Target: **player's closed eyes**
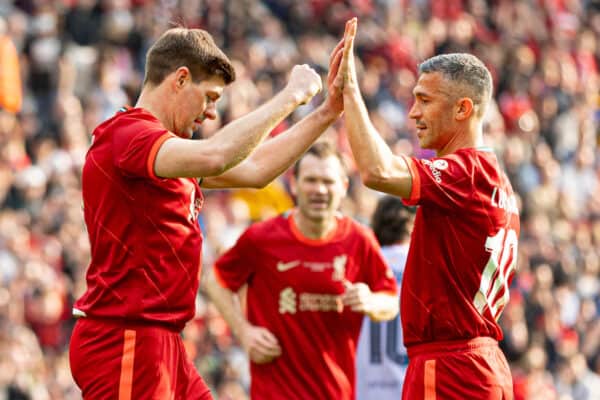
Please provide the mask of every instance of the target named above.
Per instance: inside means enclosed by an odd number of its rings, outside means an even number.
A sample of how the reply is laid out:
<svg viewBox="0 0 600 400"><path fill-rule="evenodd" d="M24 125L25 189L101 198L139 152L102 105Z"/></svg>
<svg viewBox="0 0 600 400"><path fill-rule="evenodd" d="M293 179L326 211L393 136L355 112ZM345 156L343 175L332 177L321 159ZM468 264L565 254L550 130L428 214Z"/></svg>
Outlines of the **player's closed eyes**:
<svg viewBox="0 0 600 400"><path fill-rule="evenodd" d="M321 180L314 178L306 178L303 180L307 183L314 184L321 183L327 186L330 186L335 184L335 181L331 180Z"/></svg>

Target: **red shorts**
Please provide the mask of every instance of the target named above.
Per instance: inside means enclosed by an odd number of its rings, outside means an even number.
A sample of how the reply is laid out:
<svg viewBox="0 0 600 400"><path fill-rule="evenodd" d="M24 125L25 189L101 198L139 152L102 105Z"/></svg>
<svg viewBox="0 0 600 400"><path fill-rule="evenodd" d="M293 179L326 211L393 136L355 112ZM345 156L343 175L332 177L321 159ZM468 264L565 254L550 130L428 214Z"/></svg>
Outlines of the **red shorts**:
<svg viewBox="0 0 600 400"><path fill-rule="evenodd" d="M493 338L481 337L472 340L445 342L439 342L408 347L409 364L403 387L403 400L513 400L512 378L508 364L504 355Z"/></svg>
<svg viewBox="0 0 600 400"><path fill-rule="evenodd" d="M131 324L86 318L80 318L76 323L70 342L70 367L74 380L81 390L84 399L95 400L189 400L207 400L212 399L209 389L201 378L188 358L179 334L163 327Z"/></svg>

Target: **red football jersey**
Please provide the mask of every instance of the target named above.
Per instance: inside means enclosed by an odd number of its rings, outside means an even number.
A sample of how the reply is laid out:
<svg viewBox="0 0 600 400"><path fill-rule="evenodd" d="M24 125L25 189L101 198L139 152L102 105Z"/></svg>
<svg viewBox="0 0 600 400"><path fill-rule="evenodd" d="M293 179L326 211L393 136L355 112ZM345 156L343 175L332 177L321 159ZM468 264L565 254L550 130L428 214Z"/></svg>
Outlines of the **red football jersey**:
<svg viewBox="0 0 600 400"><path fill-rule="evenodd" d="M160 145L174 135L166 130L153 115L142 109L131 109L119 113L96 128L83 169L82 183L84 214L91 246L91 262L86 273L87 290L75 305L75 313L82 312L88 316L160 323L179 330L194 314L195 298L198 287L202 236L197 220L203 196L196 180L188 178L163 179L156 176L153 169L154 161Z"/></svg>
<svg viewBox="0 0 600 400"><path fill-rule="evenodd" d="M344 291L343 280L366 283L372 291L387 291L395 295L396 284L392 273L383 258L376 240L369 230L348 218L339 216L336 230L328 237L321 240L311 240L302 235L294 223L293 214L281 216L253 225L241 236L236 244L216 262L215 271L222 285L236 292L244 283L248 283L247 298L247 317L251 323L268 329L277 337L282 348L282 355L270 363L259 365L251 363L251 397L259 399L333 399L342 400L355 398L355 356L363 315L344 308L340 297Z"/></svg>
<svg viewBox="0 0 600 400"><path fill-rule="evenodd" d="M509 286L515 271L519 230L518 206L509 181L501 169L494 153L487 149L463 149L445 157L426 159L406 158L413 177L412 191L407 204L418 206L401 293L401 312L406 346L427 342L455 340L486 336L501 340L502 333L497 321L509 297Z"/></svg>

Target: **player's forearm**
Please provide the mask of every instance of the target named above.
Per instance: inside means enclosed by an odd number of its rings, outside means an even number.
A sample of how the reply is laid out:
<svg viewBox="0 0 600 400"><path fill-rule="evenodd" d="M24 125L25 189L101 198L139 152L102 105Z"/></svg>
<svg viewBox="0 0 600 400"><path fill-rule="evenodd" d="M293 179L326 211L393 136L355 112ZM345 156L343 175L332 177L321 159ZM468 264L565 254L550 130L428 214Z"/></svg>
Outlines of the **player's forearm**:
<svg viewBox="0 0 600 400"><path fill-rule="evenodd" d="M325 105L321 106L284 132L273 138L267 140L262 144L245 160L239 165L219 176L204 180L203 186L208 188L231 187L248 187L261 188L267 185L291 166L325 130L335 122L340 114L332 110Z"/></svg>
<svg viewBox="0 0 600 400"><path fill-rule="evenodd" d="M357 90L344 90L344 97L345 119L348 138L352 149L353 154L362 177L363 181L367 184L381 176L387 174L391 167L393 156L391 151L376 129L372 124L365 104L359 91Z"/></svg>
<svg viewBox="0 0 600 400"><path fill-rule="evenodd" d="M240 339L241 332L244 326L248 323L244 315L238 298L236 294L230 290L223 287L217 281L213 271L211 271L207 277L205 285L205 290L209 298L218 310L229 326L236 338Z"/></svg>
<svg viewBox="0 0 600 400"><path fill-rule="evenodd" d="M412 184L412 177L408 166L403 158L393 154L370 120L366 106L359 91L355 90L344 90L344 97L345 119L348 138L363 182L367 186L373 189L406 198L410 195Z"/></svg>
<svg viewBox="0 0 600 400"><path fill-rule="evenodd" d="M376 292L372 293L370 311L366 313L372 321L385 321L395 318L399 311L399 302L398 298L395 294Z"/></svg>
<svg viewBox="0 0 600 400"><path fill-rule="evenodd" d="M289 90L285 89L257 109L230 123L224 127L208 140L211 141L211 147L222 156L223 164L221 171L215 171L217 175L229 169L238 164L250 154L255 148L277 125L300 105L299 97Z"/></svg>
<svg viewBox="0 0 600 400"><path fill-rule="evenodd" d="M176 138L167 140L160 146L154 165L155 173L162 178L182 177L209 177L221 174L236 165L249 155L252 150L267 136L269 132L300 104L300 97L292 90L286 88L256 110L230 123L209 139L193 141Z"/></svg>

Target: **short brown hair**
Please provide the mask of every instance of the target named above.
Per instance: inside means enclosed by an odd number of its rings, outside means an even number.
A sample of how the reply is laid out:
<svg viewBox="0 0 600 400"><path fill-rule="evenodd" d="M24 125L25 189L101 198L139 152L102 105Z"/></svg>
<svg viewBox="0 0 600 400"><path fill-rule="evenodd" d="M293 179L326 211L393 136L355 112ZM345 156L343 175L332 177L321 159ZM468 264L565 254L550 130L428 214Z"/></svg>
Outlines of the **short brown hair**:
<svg viewBox="0 0 600 400"><path fill-rule="evenodd" d="M222 77L226 85L235 80L235 71L229 59L218 47L209 33L200 29L189 29L180 27L167 30L152 46L146 56L146 68L144 84L158 85L171 73L183 66L187 66L190 70L192 78L195 82L216 76Z"/></svg>
<svg viewBox="0 0 600 400"><path fill-rule="evenodd" d="M321 140L321 141L314 143L296 162L293 169L294 177L296 178L298 177L300 164L304 157L308 155L312 155L320 159L324 159L331 156L335 157L339 160L342 170L343 174L347 175L346 165L342 156L336 148L332 142L325 140Z"/></svg>

